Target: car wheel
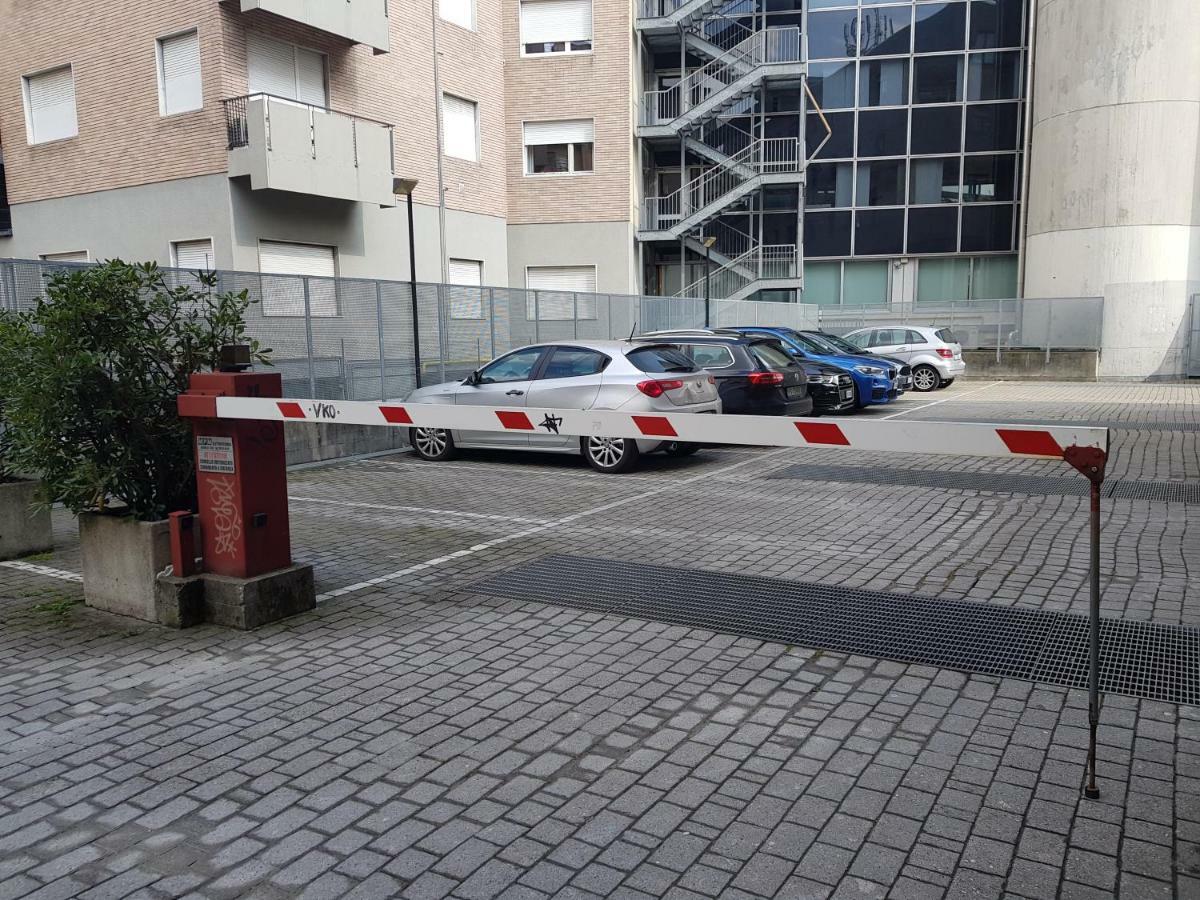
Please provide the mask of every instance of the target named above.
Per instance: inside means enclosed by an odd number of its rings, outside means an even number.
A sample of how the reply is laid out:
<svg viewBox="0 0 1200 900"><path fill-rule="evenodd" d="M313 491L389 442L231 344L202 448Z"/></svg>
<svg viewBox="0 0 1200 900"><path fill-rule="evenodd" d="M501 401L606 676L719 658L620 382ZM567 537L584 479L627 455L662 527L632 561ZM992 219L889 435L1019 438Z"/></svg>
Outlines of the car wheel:
<svg viewBox="0 0 1200 900"><path fill-rule="evenodd" d="M856 383L853 386L853 408L857 410L859 409L863 409L866 405L861 399L860 391Z"/></svg>
<svg viewBox="0 0 1200 900"><path fill-rule="evenodd" d="M457 452L453 439L448 430L430 428L413 428L410 432L410 443L417 455L426 460L433 461L442 461L452 459Z"/></svg>
<svg viewBox="0 0 1200 900"><path fill-rule="evenodd" d="M582 454L594 470L611 475L630 471L638 462L639 452L636 442L632 439L593 436L582 439L581 444Z"/></svg>
<svg viewBox="0 0 1200 900"><path fill-rule="evenodd" d="M912 372L914 390L921 392L929 392L939 388L942 381L940 374L932 365L917 365Z"/></svg>
<svg viewBox="0 0 1200 900"><path fill-rule="evenodd" d="M674 441L667 443L664 447L664 452L669 456L677 458L687 457L693 455L701 449L700 445L696 443Z"/></svg>
<svg viewBox="0 0 1200 900"><path fill-rule="evenodd" d="M951 378L949 379L944 379L941 384L939 388L945 388L949 386L954 383L955 379Z"/></svg>

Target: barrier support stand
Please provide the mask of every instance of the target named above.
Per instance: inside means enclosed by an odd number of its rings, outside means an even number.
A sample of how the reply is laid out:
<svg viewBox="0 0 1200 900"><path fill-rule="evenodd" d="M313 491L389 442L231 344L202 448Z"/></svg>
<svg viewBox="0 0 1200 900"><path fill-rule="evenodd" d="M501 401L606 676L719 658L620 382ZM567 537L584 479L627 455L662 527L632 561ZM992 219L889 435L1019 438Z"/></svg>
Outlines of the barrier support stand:
<svg viewBox="0 0 1200 900"><path fill-rule="evenodd" d="M1104 451L1094 447L1071 446L1064 451L1064 459L1090 480L1090 596L1089 619L1089 703L1088 707L1089 737L1087 764L1087 779L1083 792L1087 799L1099 799L1100 793L1096 780L1096 749L1100 707L1099 684L1100 654L1100 574L1099 570L1100 504L1100 492L1104 480L1107 455Z"/></svg>

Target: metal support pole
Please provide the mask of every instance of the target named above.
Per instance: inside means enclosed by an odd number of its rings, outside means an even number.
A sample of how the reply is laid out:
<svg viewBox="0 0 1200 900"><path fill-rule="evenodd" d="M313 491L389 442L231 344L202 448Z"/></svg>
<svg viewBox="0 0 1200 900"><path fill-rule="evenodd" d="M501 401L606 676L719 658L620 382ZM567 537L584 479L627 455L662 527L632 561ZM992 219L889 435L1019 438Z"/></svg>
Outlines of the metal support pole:
<svg viewBox="0 0 1200 900"><path fill-rule="evenodd" d="M1083 794L1089 799L1099 799L1100 792L1096 782L1096 752L1100 705L1099 690L1100 638L1099 542L1100 532L1100 499L1101 481L1092 481L1090 495L1090 598L1089 621L1089 705L1088 709L1089 735L1087 770L1088 779Z"/></svg>
<svg viewBox="0 0 1200 900"><path fill-rule="evenodd" d="M305 275L302 279L305 322L306 330L306 341L309 365L310 396L316 398L317 396L312 322L309 278Z"/></svg>
<svg viewBox="0 0 1200 900"><path fill-rule="evenodd" d="M385 352L384 329L382 306L382 283L377 280L376 285L377 323L378 346L380 362L380 375L381 379L380 396L381 401L387 401Z"/></svg>
<svg viewBox="0 0 1200 900"><path fill-rule="evenodd" d="M1099 448L1072 446L1064 450L1064 459L1091 481L1090 502L1090 593L1089 616L1088 679L1089 697L1088 709L1089 739L1087 758L1087 778L1083 791L1085 798L1098 799L1100 793L1096 780L1097 733L1101 702L1099 688L1100 670L1100 498L1108 452Z"/></svg>
<svg viewBox="0 0 1200 900"><path fill-rule="evenodd" d="M711 292L710 286L711 266L711 247L706 245L705 252L705 303L704 307L705 315L705 328L711 328L710 318Z"/></svg>
<svg viewBox="0 0 1200 900"><path fill-rule="evenodd" d="M420 350L420 335L419 312L415 254L415 237L413 203L412 190L407 195L408 236L410 263L410 287L413 337L415 388L422 388L422 370Z"/></svg>

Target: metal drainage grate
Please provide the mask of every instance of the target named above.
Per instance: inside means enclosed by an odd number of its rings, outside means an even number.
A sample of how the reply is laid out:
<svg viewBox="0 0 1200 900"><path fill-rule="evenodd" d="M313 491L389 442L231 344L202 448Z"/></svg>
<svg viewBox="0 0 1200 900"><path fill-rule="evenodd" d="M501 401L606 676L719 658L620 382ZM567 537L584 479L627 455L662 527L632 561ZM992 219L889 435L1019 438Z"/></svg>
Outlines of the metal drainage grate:
<svg viewBox="0 0 1200 900"><path fill-rule="evenodd" d="M485 594L706 629L770 641L1072 687L1086 687L1087 618L1079 615L871 591L770 578L552 554L475 584L473 590ZM1200 629L1107 619L1102 621L1103 691L1186 704L1200 703Z"/></svg>
<svg viewBox="0 0 1200 900"><path fill-rule="evenodd" d="M924 470L893 467L874 468L811 464L796 464L772 472L764 477L771 479L790 479L912 487L919 487L1042 495L1088 496L1089 482L1078 476L1046 476L954 471ZM1118 499L1132 499L1200 504L1200 484L1187 483L1123 481L1111 480L1103 486L1103 496Z"/></svg>

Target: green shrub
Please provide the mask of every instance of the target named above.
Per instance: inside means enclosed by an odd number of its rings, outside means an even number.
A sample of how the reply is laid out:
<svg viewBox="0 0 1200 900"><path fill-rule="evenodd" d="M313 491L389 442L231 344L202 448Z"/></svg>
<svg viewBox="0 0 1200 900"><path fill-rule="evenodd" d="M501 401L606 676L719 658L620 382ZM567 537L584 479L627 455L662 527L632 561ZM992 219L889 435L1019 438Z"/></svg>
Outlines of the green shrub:
<svg viewBox="0 0 1200 900"><path fill-rule="evenodd" d="M247 293L215 293L216 276L198 272L191 284L169 287L156 263L130 264L114 259L93 267L65 269L49 276L45 294L31 310L0 315L0 404L5 420L4 452L11 470L39 474L46 502L60 501L74 513L107 509L115 501L140 520L158 520L174 509L195 509L195 489L190 426L177 415L176 397L187 388L189 374L217 366L221 345L249 342L255 359L265 362L267 352L246 338L244 315L250 303Z"/></svg>

